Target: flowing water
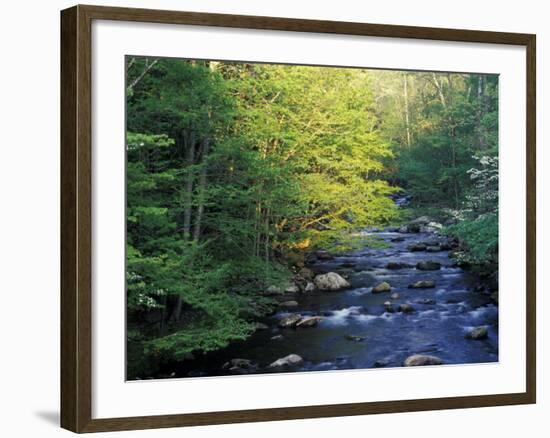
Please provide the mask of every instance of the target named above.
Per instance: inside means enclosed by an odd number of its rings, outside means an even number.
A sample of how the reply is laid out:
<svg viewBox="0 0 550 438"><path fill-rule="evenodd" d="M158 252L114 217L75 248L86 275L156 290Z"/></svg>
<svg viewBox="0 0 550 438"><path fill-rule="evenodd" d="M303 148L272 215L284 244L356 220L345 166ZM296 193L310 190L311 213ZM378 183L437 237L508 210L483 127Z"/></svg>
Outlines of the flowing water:
<svg viewBox="0 0 550 438"><path fill-rule="evenodd" d="M289 311L304 316L320 316L324 318L313 328L278 328L278 322L290 312L282 309L263 321L270 328L258 331L250 338L206 359L191 374L186 366L174 375L215 375L228 374L222 368L223 363L233 358L242 358L250 360L258 365L254 372L273 372L267 365L278 359L293 353L304 358L304 364L291 371L312 371L400 366L407 357L413 354L427 354L437 356L446 364L482 363L498 361L498 308L487 294L474 291L479 279L455 265L448 251L428 252L410 252L409 246L417 242L434 240L438 236L432 232L414 233L402 233L386 231L369 232L388 243L386 248L369 248L337 256L330 260L318 260L308 266L316 273L336 272L348 278L352 287L340 291L300 293L285 296L283 300L296 300L299 306ZM473 327L488 327L488 338L481 340L467 339L466 335ZM440 263L442 269L430 271L416 270L417 262L428 260ZM372 294L371 287L383 281L389 282L392 287L391 292ZM407 287L418 280L433 280L436 288L414 289ZM410 268L392 270L385 268L388 262L407 263ZM415 309L409 313L398 312L397 307L402 303L408 303ZM383 304L390 300L395 312L388 312ZM394 293L400 294L398 299L389 298Z"/></svg>

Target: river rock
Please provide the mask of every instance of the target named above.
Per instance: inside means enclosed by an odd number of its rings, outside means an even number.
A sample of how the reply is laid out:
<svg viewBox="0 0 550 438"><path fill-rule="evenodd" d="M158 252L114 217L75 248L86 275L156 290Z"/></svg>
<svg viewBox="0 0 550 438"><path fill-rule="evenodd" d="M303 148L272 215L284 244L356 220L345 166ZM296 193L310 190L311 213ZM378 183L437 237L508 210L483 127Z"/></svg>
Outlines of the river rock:
<svg viewBox="0 0 550 438"><path fill-rule="evenodd" d="M437 252L441 251L441 247L439 246L427 246L426 248L426 252Z"/></svg>
<svg viewBox="0 0 550 438"><path fill-rule="evenodd" d="M253 372L258 368L258 365L247 359L236 358L231 360L223 365L222 368L223 369L230 372L232 374L245 374Z"/></svg>
<svg viewBox="0 0 550 438"><path fill-rule="evenodd" d="M467 335L465 336L469 339L478 340L486 339L488 336L488 331L487 327L483 326L479 326L481 327L476 327L469 331Z"/></svg>
<svg viewBox="0 0 550 438"><path fill-rule="evenodd" d="M392 303L390 301L386 301L385 303L384 301L384 307L386 312L390 313L394 313L395 311L395 310Z"/></svg>
<svg viewBox="0 0 550 438"><path fill-rule="evenodd" d="M388 358L382 358L384 359L379 359L374 362L373 366L376 368L381 368L386 367L389 365L390 361Z"/></svg>
<svg viewBox="0 0 550 438"><path fill-rule="evenodd" d="M279 321L278 325L282 328L290 328L295 327L298 322L303 318L300 314L290 314Z"/></svg>
<svg viewBox="0 0 550 438"><path fill-rule="evenodd" d="M403 366L407 367L414 366L439 365L443 364L443 361L439 358L435 356L427 355L415 354L406 358L403 364Z"/></svg>
<svg viewBox="0 0 550 438"><path fill-rule="evenodd" d="M326 291L333 291L341 289L350 287L350 283L337 273L333 272L330 272L326 274L318 275L314 278L314 282L316 286L319 290Z"/></svg>
<svg viewBox="0 0 550 438"><path fill-rule="evenodd" d="M309 281L313 280L314 276L314 272L311 269L307 268L304 267L299 270L298 275L304 279L308 281Z"/></svg>
<svg viewBox="0 0 550 438"><path fill-rule="evenodd" d="M294 300L288 300L290 301L286 301L279 303L279 307L284 308L294 308L298 306L298 302Z"/></svg>
<svg viewBox="0 0 550 438"><path fill-rule="evenodd" d="M310 282L308 281L304 289L304 292L313 292L315 290L315 286L313 282Z"/></svg>
<svg viewBox="0 0 550 438"><path fill-rule="evenodd" d="M446 242L442 242L441 244L440 242L440 249L443 251L447 251L452 249L453 248L450 243Z"/></svg>
<svg viewBox="0 0 550 438"><path fill-rule="evenodd" d="M339 265L345 268L352 268L356 266L356 263L351 261L344 261Z"/></svg>
<svg viewBox="0 0 550 438"><path fill-rule="evenodd" d="M426 246L425 244L418 242L408 246L408 250L412 252L414 252L425 251L427 247Z"/></svg>
<svg viewBox="0 0 550 438"><path fill-rule="evenodd" d="M429 305L434 305L436 304L436 300L428 298L424 298L416 301L418 304Z"/></svg>
<svg viewBox="0 0 550 438"><path fill-rule="evenodd" d="M295 284L291 284L285 289L285 293L296 293L300 292L300 290L299 286Z"/></svg>
<svg viewBox="0 0 550 438"><path fill-rule="evenodd" d="M425 232L431 232L440 230L444 227L443 226L441 223L433 221L430 222L421 227L421 230Z"/></svg>
<svg viewBox="0 0 550 438"><path fill-rule="evenodd" d="M255 330L259 331L262 330L268 330L269 328L269 326L265 324L260 322L256 322L255 325Z"/></svg>
<svg viewBox="0 0 550 438"><path fill-rule="evenodd" d="M272 340L282 340L284 339L283 335L279 334L273 336L269 339Z"/></svg>
<svg viewBox="0 0 550 438"><path fill-rule="evenodd" d="M295 354L291 354L275 361L269 365L270 368L274 368L281 369L295 367L302 365L304 361L299 355Z"/></svg>
<svg viewBox="0 0 550 438"><path fill-rule="evenodd" d="M396 270L401 269L403 269L413 267L409 264L400 262L388 262L386 265L386 269Z"/></svg>
<svg viewBox="0 0 550 438"><path fill-rule="evenodd" d="M403 303L398 306L398 311L404 313L410 313L414 311L414 310L413 306L407 303Z"/></svg>
<svg viewBox="0 0 550 438"><path fill-rule="evenodd" d="M421 280L407 286L410 288L418 289L423 288L434 288L435 286L435 281L431 280Z"/></svg>
<svg viewBox="0 0 550 438"><path fill-rule="evenodd" d="M400 295L398 293L395 293L391 294L390 298L393 300L396 300L400 298Z"/></svg>
<svg viewBox="0 0 550 438"><path fill-rule="evenodd" d="M432 219L427 216L421 216L409 222L409 224L421 225L425 225L433 221L432 220Z"/></svg>
<svg viewBox="0 0 550 438"><path fill-rule="evenodd" d="M293 278L293 283L298 287L298 291L300 292L304 291L305 288L307 284L308 280L305 279L298 274L296 274Z"/></svg>
<svg viewBox="0 0 550 438"><path fill-rule="evenodd" d="M319 316L314 316L310 317L306 317L300 320L296 325L296 327L304 328L313 327L317 325L323 318Z"/></svg>
<svg viewBox="0 0 550 438"><path fill-rule="evenodd" d="M362 336L349 334L345 336L346 339L352 341L356 342L360 342L366 339L364 336Z"/></svg>
<svg viewBox="0 0 550 438"><path fill-rule="evenodd" d="M419 224L414 223L410 223L408 224L403 226L399 228L399 232L402 233L419 233L421 230L421 225Z"/></svg>
<svg viewBox="0 0 550 438"><path fill-rule="evenodd" d="M388 292L392 291L391 290L391 285L387 282L381 282L372 288L371 292L374 294Z"/></svg>
<svg viewBox="0 0 550 438"><path fill-rule="evenodd" d="M316 254L317 259L322 260L330 260L334 259L334 256L327 251L325 250L318 250L317 249Z"/></svg>
<svg viewBox="0 0 550 438"><path fill-rule="evenodd" d="M402 242L406 240L405 237L400 236L396 236L398 237L395 237L389 240L392 242Z"/></svg>
<svg viewBox="0 0 550 438"><path fill-rule="evenodd" d="M268 288L264 293L264 295L269 296L282 295L283 293L283 291L278 287L274 285L272 285L268 287Z"/></svg>
<svg viewBox="0 0 550 438"><path fill-rule="evenodd" d="M441 268L441 264L437 262L433 261L422 261L417 263L416 268L416 269L421 270L438 270Z"/></svg>

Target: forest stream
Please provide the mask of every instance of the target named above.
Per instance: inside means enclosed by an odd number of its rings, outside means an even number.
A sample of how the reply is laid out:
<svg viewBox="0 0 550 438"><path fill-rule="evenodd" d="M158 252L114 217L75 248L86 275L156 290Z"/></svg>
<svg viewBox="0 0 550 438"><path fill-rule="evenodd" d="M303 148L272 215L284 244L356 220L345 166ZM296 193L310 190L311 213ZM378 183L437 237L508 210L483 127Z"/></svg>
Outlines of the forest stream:
<svg viewBox="0 0 550 438"><path fill-rule="evenodd" d="M127 380L491 362L498 362L499 120L499 78L490 74L390 70L129 56L126 61L126 374Z"/></svg>
<svg viewBox="0 0 550 438"><path fill-rule="evenodd" d="M315 260L306 266L317 275L334 271L348 280L352 287L336 291L317 291L305 293L286 293L276 298L282 303L294 301L292 310L281 309L262 321L261 329L246 341L237 343L215 354L190 362L182 362L173 373L172 377L257 373L288 371L315 371L402 366L405 359L414 354L437 356L445 364L484 363L498 361L498 307L490 297L475 290L480 281L475 275L460 268L449 255L449 250L410 250L413 245L423 242L434 245L445 240L434 231L405 233L390 228L382 230L363 230L357 234L375 236L387 243L384 248L368 248ZM303 318L317 316L322 317L314 327L280 328L279 322L291 314L299 314ZM272 363L291 354L299 355L304 361L295 366L278 368L268 367ZM470 339L467 334L477 327L485 327L488 333L482 339ZM429 270L417 269L417 263L427 261L441 265L439 269ZM382 282L390 283L392 290L374 294L371 289ZM435 282L434 287L414 288L408 287L420 281Z"/></svg>

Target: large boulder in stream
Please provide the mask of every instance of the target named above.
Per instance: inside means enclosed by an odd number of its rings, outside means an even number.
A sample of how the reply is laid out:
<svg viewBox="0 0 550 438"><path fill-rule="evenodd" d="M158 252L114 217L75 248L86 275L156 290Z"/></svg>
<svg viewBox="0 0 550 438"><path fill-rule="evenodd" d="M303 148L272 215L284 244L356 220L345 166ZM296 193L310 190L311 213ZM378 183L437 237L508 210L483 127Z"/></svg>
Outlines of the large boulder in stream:
<svg viewBox="0 0 550 438"><path fill-rule="evenodd" d="M408 286L409 288L418 289L431 288L435 288L435 281L431 280L421 280L414 283L413 283Z"/></svg>
<svg viewBox="0 0 550 438"><path fill-rule="evenodd" d="M414 252L425 251L427 247L424 243L420 243L418 242L408 246L408 250L412 252Z"/></svg>
<svg viewBox="0 0 550 438"><path fill-rule="evenodd" d="M488 336L488 330L486 326L479 326L481 327L476 327L469 331L466 336L467 339L478 340L482 340L487 338Z"/></svg>
<svg viewBox="0 0 550 438"><path fill-rule="evenodd" d="M302 365L304 361L299 355L295 354L291 354L275 361L269 365L269 368L282 370L295 367Z"/></svg>
<svg viewBox="0 0 550 438"><path fill-rule="evenodd" d="M314 316L310 317L306 317L300 320L296 325L296 327L303 328L313 327L317 325L323 318L319 316Z"/></svg>
<svg viewBox="0 0 550 438"><path fill-rule="evenodd" d="M282 328L290 328L295 327L298 322L303 318L300 314L296 314L292 313L294 314L290 314L279 321L278 325Z"/></svg>
<svg viewBox="0 0 550 438"><path fill-rule="evenodd" d="M406 358L404 362L403 361L403 366L407 367L414 366L439 365L443 364L443 361L439 358L435 356L418 354L414 354Z"/></svg>
<svg viewBox="0 0 550 438"><path fill-rule="evenodd" d="M326 273L328 274L317 275L314 279L314 283L316 287L320 290L325 291L333 291L342 289L350 287L350 283L337 273L333 272Z"/></svg>
<svg viewBox="0 0 550 438"><path fill-rule="evenodd" d="M286 287L284 292L287 293L291 294L292 293L296 293L300 292L300 289L298 285L294 283Z"/></svg>
<svg viewBox="0 0 550 438"><path fill-rule="evenodd" d="M398 311L404 313L410 313L414 311L414 309L412 305L407 303L403 303L398 306Z"/></svg>
<svg viewBox="0 0 550 438"><path fill-rule="evenodd" d="M391 285L387 282L381 282L372 288L371 292L374 294L382 293L391 291Z"/></svg>
<svg viewBox="0 0 550 438"><path fill-rule="evenodd" d="M438 270L441 268L441 264L439 262L431 261L421 261L417 263L416 268L416 269L421 270Z"/></svg>

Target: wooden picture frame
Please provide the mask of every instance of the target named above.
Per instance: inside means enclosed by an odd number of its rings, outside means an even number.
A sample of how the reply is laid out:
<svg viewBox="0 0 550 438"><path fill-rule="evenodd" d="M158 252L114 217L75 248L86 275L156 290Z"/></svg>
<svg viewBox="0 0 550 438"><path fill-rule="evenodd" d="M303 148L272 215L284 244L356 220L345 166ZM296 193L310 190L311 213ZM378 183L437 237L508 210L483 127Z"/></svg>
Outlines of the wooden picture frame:
<svg viewBox="0 0 550 438"><path fill-rule="evenodd" d="M536 403L536 311L535 269L536 262L535 233L536 204L535 136L536 80L535 75L536 35L526 34L310 20L282 18L89 6L80 5L61 11L61 427L76 432L90 432L297 419L507 405ZM92 20L106 20L287 31L481 43L525 46L526 50L526 76L527 80L526 105L527 184L526 289L526 391L521 393L343 404L185 414L92 419L92 255L92 186L91 125L92 109L91 74L92 66Z"/></svg>

